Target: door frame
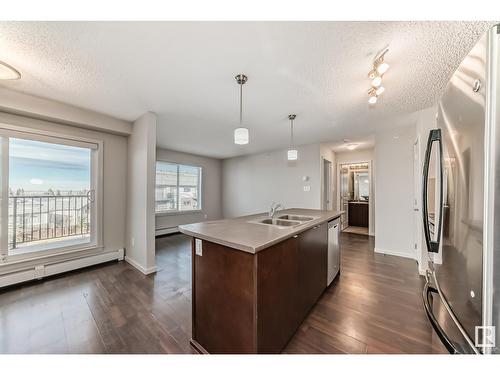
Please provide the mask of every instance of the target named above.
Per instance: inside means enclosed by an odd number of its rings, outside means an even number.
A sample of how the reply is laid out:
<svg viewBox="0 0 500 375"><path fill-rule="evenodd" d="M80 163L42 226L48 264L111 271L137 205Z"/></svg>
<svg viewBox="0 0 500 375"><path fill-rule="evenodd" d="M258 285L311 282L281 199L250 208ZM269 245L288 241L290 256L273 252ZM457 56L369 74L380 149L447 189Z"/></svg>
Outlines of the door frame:
<svg viewBox="0 0 500 375"><path fill-rule="evenodd" d="M375 187L373 181L373 160L371 159L369 160L361 160L359 161L355 160L347 162L337 162L336 169L336 183L337 187L336 198L336 206L337 210L341 210L340 201L340 169L342 165L359 164L365 163L368 164L368 171L370 188L369 207L369 231L368 236L375 236Z"/></svg>
<svg viewBox="0 0 500 375"><path fill-rule="evenodd" d="M320 206L322 210L333 210L334 206L333 202L334 194L334 184L332 183L333 175L333 165L334 165L332 161L322 156L321 159L321 199ZM328 193L325 192L325 162L329 163L329 169ZM329 205L325 205L325 200L326 194L328 194Z"/></svg>

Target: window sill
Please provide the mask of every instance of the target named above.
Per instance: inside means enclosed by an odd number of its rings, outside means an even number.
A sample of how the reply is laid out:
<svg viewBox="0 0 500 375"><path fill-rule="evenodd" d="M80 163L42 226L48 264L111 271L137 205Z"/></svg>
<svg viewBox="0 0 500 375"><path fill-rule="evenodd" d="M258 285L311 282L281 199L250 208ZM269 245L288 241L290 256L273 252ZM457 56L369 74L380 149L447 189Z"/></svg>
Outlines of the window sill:
<svg viewBox="0 0 500 375"><path fill-rule="evenodd" d="M155 213L155 216L175 216L180 215L195 214L199 214L203 213L203 210L201 209L199 210L180 211L166 212L161 212Z"/></svg>
<svg viewBox="0 0 500 375"><path fill-rule="evenodd" d="M104 245L88 242L75 245L56 248L34 252L21 254L11 255L2 264L0 261L0 267L5 266L40 260L43 259L49 259L55 257L66 256L89 252L97 250L102 250Z"/></svg>

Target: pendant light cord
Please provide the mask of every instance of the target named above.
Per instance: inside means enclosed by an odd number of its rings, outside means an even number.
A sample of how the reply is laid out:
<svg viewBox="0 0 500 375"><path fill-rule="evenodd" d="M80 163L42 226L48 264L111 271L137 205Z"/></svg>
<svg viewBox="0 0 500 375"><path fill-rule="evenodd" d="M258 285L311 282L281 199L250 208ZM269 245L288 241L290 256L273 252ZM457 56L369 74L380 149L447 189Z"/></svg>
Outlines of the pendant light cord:
<svg viewBox="0 0 500 375"><path fill-rule="evenodd" d="M291 119L290 122L291 120L291 135L290 140L292 148L294 143L293 132L293 121L295 120Z"/></svg>

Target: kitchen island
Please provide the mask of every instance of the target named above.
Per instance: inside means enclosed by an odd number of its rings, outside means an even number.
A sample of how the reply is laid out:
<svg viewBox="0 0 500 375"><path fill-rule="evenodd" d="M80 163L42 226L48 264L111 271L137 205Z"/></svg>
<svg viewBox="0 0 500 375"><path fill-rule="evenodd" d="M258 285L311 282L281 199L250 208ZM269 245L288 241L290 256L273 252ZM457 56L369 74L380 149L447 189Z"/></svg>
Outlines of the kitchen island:
<svg viewBox="0 0 500 375"><path fill-rule="evenodd" d="M328 250L328 222L339 217L342 211L331 211L300 209L288 209L276 212L274 220L270 220L266 214L253 215L231 219L198 223L180 226L180 231L193 237L192 246L192 345L201 353L280 353L327 286Z"/></svg>

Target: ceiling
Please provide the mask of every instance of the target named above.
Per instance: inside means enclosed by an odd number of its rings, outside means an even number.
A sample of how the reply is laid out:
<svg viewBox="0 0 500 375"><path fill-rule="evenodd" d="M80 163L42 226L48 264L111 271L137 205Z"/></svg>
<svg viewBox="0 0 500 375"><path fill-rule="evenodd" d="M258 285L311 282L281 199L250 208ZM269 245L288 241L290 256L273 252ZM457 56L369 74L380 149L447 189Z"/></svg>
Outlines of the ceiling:
<svg viewBox="0 0 500 375"><path fill-rule="evenodd" d="M353 152L346 146L351 145L356 145L355 149L356 151L361 150L373 148L375 145L375 137L372 135L368 136L349 138L345 138L341 140L330 142L326 142L327 146L333 151L337 153L346 152Z"/></svg>
<svg viewBox="0 0 500 375"><path fill-rule="evenodd" d="M157 142L160 147L221 158L285 147L289 141L288 113L296 113L295 128L296 143L303 144L367 136L384 127L394 126L393 117L404 126L403 115L435 104L451 75L491 22L0 22L0 59L16 67L23 75L22 80L1 82L3 87L79 106L131 121L147 111L155 111L159 117ZM384 78L385 93L375 107L367 104L368 81L367 74L375 54L387 45L389 49L386 59L391 67ZM234 146L232 139L233 128L238 124L238 87L233 77L242 71L250 78L244 88L244 122L250 129L250 145Z"/></svg>

